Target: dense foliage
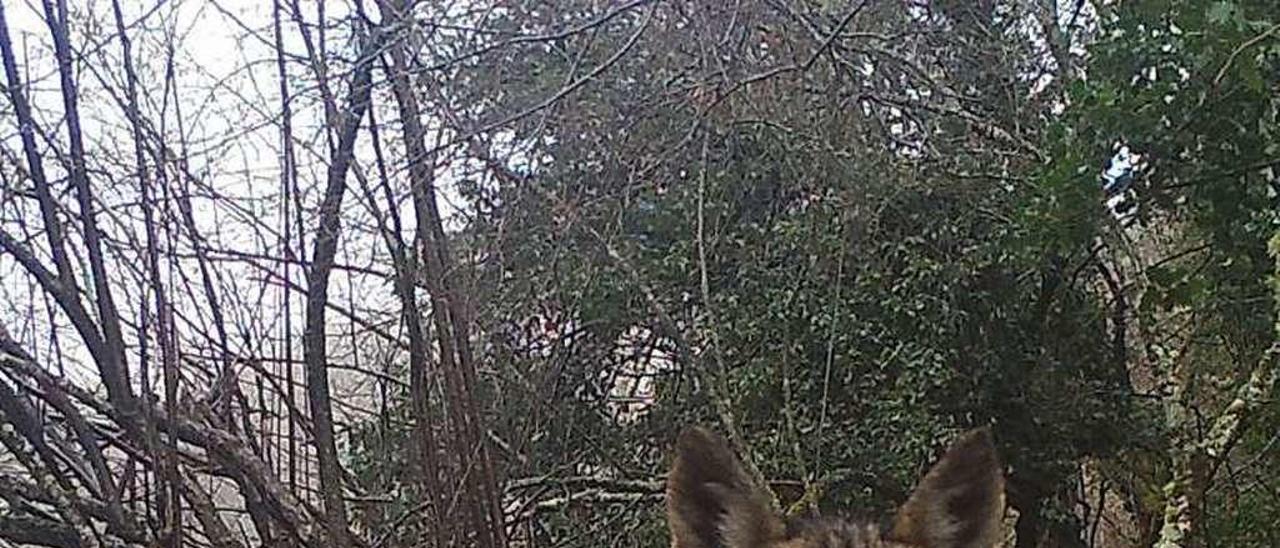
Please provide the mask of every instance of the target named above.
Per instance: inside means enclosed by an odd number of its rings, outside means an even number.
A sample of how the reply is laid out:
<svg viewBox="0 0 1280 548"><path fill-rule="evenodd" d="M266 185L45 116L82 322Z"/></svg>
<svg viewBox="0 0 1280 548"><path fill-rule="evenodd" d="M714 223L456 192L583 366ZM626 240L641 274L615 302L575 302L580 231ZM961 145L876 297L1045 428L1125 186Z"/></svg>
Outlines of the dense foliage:
<svg viewBox="0 0 1280 548"><path fill-rule="evenodd" d="M1222 408L1274 338L1267 246L1276 219L1265 169L1276 161L1277 42L1263 37L1277 18L1269 4L1128 2L1097 14L1085 56L1060 58L1021 44L1017 18L992 4L912 14L897 5L871 6L841 27L849 6L663 6L615 18L586 36L519 51L471 71L457 98L477 125L516 114L617 51L631 50L602 77L553 108L522 121L509 137L531 161L474 189L490 207L468 227L469 244L483 250L476 300L495 374L494 429L516 452L508 476L552 478L584 472L617 481L658 477L672 432L689 423L717 423L714 398L726 397L761 467L793 514L815 506L880 513L901 499L939 441L963 426L994 423L1012 471L1011 503L1021 514L1017 532L1071 545L1097 542L1095 496L1113 489L1137 523L1134 543L1155 541L1174 430L1160 401L1170 388L1153 356L1156 345L1187 344L1198 376L1191 399L1210 416ZM588 498L584 509L563 508L532 533L538 544L643 546L663 543L656 498L610 503ZM1259 528L1276 510L1269 505L1272 429L1259 425L1243 438L1236 457L1262 485L1212 488L1206 530L1221 545L1271 545ZM1118 141L1148 158L1140 177L1141 226L1126 232L1106 214L1097 180ZM636 373L654 376L657 400L639 414L620 411L612 396ZM1050 86L1027 76L1029 67L1065 61L1080 67L1059 67ZM526 26L549 11L516 3L505 16ZM1081 462L1099 463L1103 485L1082 484ZM755 82L752 74L791 63L797 69ZM565 2L552 25L576 18L574 5ZM832 31L871 39L823 42ZM1178 309L1194 311L1189 324L1168 317ZM591 525L614 519L630 524L623 530Z"/></svg>

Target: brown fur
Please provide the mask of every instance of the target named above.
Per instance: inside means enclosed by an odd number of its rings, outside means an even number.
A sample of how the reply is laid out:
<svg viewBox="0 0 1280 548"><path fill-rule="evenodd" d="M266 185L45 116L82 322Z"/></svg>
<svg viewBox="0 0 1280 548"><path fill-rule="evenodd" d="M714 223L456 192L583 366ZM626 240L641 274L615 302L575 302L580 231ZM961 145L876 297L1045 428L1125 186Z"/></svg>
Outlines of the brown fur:
<svg viewBox="0 0 1280 548"><path fill-rule="evenodd" d="M667 481L667 512L673 548L991 548L997 544L1004 507L1003 476L989 430L979 429L963 434L925 476L905 504L897 512L891 530L884 534L875 525L836 520L824 521L790 533L779 516L770 510L763 492L754 485L722 438L699 427L685 431L677 442L676 457Z"/></svg>

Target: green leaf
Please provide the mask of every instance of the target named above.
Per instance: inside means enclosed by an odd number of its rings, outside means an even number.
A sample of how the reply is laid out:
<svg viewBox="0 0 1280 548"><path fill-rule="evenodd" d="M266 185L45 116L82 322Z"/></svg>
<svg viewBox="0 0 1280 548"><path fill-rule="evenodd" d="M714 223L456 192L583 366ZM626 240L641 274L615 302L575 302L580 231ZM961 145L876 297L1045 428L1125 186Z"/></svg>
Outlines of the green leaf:
<svg viewBox="0 0 1280 548"><path fill-rule="evenodd" d="M1230 23L1236 23L1238 16L1238 6L1233 2L1224 0L1213 3L1206 12L1206 17L1211 24L1216 25L1225 26Z"/></svg>

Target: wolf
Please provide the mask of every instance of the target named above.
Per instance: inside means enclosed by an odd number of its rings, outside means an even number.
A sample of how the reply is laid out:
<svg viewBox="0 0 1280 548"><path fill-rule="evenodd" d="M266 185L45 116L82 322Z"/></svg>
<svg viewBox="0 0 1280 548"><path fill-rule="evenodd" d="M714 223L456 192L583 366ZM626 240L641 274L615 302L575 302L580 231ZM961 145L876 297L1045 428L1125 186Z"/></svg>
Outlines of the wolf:
<svg viewBox="0 0 1280 548"><path fill-rule="evenodd" d="M825 518L789 525L769 507L764 490L754 484L723 438L701 427L685 429L677 440L674 459L666 484L667 519L673 548L991 548L1000 543L1004 510L1004 476L989 428L973 429L959 436L920 481L905 503L897 510L890 526L882 528L874 523Z"/></svg>

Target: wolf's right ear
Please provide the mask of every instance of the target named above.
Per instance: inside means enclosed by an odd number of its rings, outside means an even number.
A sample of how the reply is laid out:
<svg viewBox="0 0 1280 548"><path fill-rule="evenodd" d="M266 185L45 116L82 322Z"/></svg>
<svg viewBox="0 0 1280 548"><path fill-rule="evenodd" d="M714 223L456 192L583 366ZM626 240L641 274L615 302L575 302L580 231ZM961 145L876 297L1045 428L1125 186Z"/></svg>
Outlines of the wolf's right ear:
<svg viewBox="0 0 1280 548"><path fill-rule="evenodd" d="M762 491L753 484L723 438L701 428L691 428L682 433L677 442L675 459L667 479L667 517L672 539L672 548L749 548L762 545L782 537L784 530L782 520L771 511Z"/></svg>
<svg viewBox="0 0 1280 548"><path fill-rule="evenodd" d="M998 543L1004 508L1004 484L1003 473L989 428L982 428L963 433L925 476L905 504L899 509L889 538L894 541L924 548L991 548Z"/></svg>

